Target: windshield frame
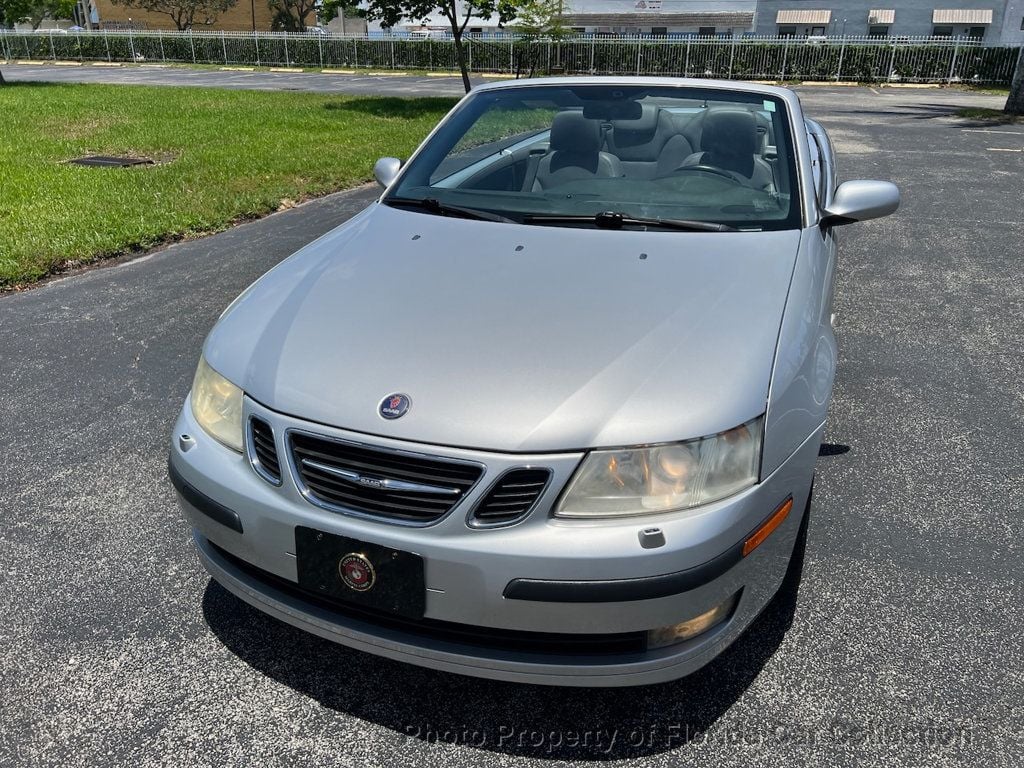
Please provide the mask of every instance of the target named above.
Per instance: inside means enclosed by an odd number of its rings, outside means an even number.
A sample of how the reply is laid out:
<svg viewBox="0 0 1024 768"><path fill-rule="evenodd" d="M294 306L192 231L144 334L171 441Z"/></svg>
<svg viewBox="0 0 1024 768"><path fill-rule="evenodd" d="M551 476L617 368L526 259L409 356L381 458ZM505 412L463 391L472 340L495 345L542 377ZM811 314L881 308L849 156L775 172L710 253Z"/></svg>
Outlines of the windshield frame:
<svg viewBox="0 0 1024 768"><path fill-rule="evenodd" d="M517 84L487 84L471 91L439 122L405 163L397 176L377 200L385 204L390 196L401 197L399 191L410 172L418 169L436 147L437 137L485 99L512 91L552 88L576 89L614 86L659 91L661 96L674 89L681 91L680 98L698 99L705 96L710 100L727 101L730 94L741 96L740 101L750 101L759 97L770 98L778 105L784 134L788 140L790 183L790 211L788 217L775 221L781 226L768 226L763 229L784 230L804 230L815 217L817 200L808 197L808 150L805 140L806 134L797 129L805 123L798 96L788 89L758 85L739 87L734 82L669 78L591 77L587 78L540 78ZM462 128L459 136L433 165L435 170L485 111L485 107ZM514 214L512 210L494 209L497 213ZM816 206L813 212L807 208L812 202ZM725 224L743 223L726 220ZM624 210L623 215L630 216L630 212Z"/></svg>

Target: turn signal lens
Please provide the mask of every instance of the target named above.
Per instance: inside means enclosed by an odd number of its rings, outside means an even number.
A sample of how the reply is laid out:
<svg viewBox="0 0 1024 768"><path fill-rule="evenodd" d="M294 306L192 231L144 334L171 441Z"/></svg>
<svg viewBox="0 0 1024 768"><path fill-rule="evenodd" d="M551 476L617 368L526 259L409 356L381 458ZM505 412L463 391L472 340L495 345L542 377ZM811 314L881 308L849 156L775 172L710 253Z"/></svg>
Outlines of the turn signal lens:
<svg viewBox="0 0 1024 768"><path fill-rule="evenodd" d="M742 555L745 557L755 549L785 520L792 508L793 504L793 500L791 496L783 503L761 527L749 538L745 542L743 546Z"/></svg>

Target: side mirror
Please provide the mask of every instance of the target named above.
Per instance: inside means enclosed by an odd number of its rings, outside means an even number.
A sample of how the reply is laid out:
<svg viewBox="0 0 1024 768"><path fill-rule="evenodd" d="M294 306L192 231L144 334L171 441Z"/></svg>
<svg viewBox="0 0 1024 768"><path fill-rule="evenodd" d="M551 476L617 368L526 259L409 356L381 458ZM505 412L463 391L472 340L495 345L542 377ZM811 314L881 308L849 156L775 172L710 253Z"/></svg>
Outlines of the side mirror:
<svg viewBox="0 0 1024 768"><path fill-rule="evenodd" d="M841 183L835 192L832 202L824 212L820 224L824 226L835 226L887 216L896 211L900 203L900 191L893 183L882 181L856 180Z"/></svg>
<svg viewBox="0 0 1024 768"><path fill-rule="evenodd" d="M375 163L373 171L375 179L382 187L387 188L396 178L403 162L397 158L391 157L382 157Z"/></svg>

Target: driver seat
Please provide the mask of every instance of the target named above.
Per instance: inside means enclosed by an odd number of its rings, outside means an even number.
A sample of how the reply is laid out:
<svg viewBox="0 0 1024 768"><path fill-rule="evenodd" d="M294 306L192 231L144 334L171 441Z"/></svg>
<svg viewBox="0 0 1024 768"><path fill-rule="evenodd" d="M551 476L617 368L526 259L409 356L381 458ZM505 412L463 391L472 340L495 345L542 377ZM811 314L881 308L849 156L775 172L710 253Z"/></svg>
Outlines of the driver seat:
<svg viewBox="0 0 1024 768"><path fill-rule="evenodd" d="M774 190L774 175L770 164L758 155L760 140L754 115L749 111L741 109L716 109L707 112L704 118L701 142L704 151L692 154L684 160L681 166L708 165L723 169L748 186L756 189L770 191Z"/></svg>
<svg viewBox="0 0 1024 768"><path fill-rule="evenodd" d="M620 160L610 153L600 151L603 138L599 121L585 118L580 111L567 111L555 115L550 132L550 151L540 161L535 178L534 191L541 191L574 181L592 178L614 178L623 176Z"/></svg>

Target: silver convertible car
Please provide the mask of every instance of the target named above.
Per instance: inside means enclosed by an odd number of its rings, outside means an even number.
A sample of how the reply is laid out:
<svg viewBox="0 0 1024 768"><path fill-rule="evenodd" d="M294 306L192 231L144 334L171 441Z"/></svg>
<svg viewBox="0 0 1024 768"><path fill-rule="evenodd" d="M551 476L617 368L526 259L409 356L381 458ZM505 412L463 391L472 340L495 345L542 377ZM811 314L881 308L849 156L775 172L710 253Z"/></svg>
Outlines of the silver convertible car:
<svg viewBox="0 0 1024 768"><path fill-rule="evenodd" d="M884 181L837 181L833 150L823 128L804 117L797 96L787 89L727 82L645 78L557 78L500 83L475 89L448 114L406 163L386 157L374 169L384 194L360 214L299 251L255 282L227 308L206 339L190 394L173 430L169 471L204 565L224 588L274 617L352 648L440 670L529 683L622 687L675 679L704 666L742 633L775 595L792 560L801 558L815 467L837 364L831 316L838 226L894 212L899 190Z"/></svg>

